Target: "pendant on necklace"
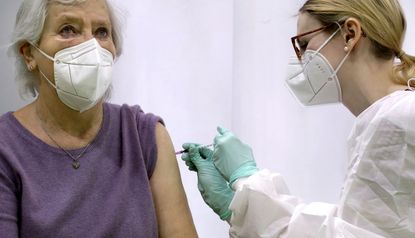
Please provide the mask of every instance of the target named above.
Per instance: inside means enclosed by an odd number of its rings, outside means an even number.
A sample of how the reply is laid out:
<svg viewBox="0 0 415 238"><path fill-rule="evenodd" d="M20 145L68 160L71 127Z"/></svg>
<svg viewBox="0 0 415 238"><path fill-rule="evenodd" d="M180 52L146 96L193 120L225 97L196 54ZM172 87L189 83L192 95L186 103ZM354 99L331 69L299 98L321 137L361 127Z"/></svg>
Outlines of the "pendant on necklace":
<svg viewBox="0 0 415 238"><path fill-rule="evenodd" d="M80 165L79 161L73 161L72 165L74 169L78 169L80 166Z"/></svg>

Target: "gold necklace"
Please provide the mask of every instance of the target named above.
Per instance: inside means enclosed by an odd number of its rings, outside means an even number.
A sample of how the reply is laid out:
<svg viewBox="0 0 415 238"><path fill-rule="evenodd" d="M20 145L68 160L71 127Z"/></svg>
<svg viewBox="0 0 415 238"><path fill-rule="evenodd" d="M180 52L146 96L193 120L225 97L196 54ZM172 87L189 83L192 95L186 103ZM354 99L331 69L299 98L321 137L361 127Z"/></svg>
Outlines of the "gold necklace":
<svg viewBox="0 0 415 238"><path fill-rule="evenodd" d="M68 150L64 149L49 133L44 126L44 122L39 115L39 112L37 106L36 109L36 114L38 118L40 121L40 125L42 129L45 133L53 142L56 146L68 155L72 160L72 166L74 169L78 169L80 166L80 164L79 159L83 156L93 143L94 139L89 142L85 147L79 154L75 156L71 154Z"/></svg>
<svg viewBox="0 0 415 238"><path fill-rule="evenodd" d="M87 144L81 153L80 153L76 156L72 155L69 151L66 150L56 142L56 140L52 138L52 137L43 126L43 123L41 123L41 126L43 130L52 141L63 151L72 159L72 166L74 169L78 169L80 167L80 163L79 160L85 153L92 143L92 141Z"/></svg>
<svg viewBox="0 0 415 238"><path fill-rule="evenodd" d="M55 144L72 159L72 166L74 169L78 169L80 166L80 164L79 159L84 155L87 150L91 145L94 140L93 140L87 144L83 150L79 154L75 156L61 146L48 132L44 126L43 120L38 116L38 117L40 120L40 125L42 129L45 133L54 143Z"/></svg>

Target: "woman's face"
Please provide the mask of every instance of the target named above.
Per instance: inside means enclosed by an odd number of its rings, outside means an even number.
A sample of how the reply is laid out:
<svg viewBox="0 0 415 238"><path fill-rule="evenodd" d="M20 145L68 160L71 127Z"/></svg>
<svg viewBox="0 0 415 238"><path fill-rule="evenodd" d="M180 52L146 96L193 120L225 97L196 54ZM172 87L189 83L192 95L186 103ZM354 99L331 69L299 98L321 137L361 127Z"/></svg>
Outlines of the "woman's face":
<svg viewBox="0 0 415 238"><path fill-rule="evenodd" d="M66 48L77 45L93 38L95 38L101 46L111 52L115 57L116 53L111 31L112 27L105 0L89 0L77 5L66 5L55 3L51 4L48 8L48 13L40 40L38 44L39 48L52 57L59 51ZM53 62L42 55L35 49L33 53L38 67L50 80L54 80L53 73Z"/></svg>
<svg viewBox="0 0 415 238"><path fill-rule="evenodd" d="M341 35L341 31L339 31L319 52L325 56L331 64L333 68L337 67L343 58L345 54L344 50L345 44ZM306 50L318 50L331 35L332 33L322 30L314 33L308 34L298 39L299 44L301 45L301 49L302 53ZM323 27L322 23L317 20L316 18L305 12L306 13L300 13L297 24L297 33L298 35L302 34L306 32L310 32L319 28Z"/></svg>

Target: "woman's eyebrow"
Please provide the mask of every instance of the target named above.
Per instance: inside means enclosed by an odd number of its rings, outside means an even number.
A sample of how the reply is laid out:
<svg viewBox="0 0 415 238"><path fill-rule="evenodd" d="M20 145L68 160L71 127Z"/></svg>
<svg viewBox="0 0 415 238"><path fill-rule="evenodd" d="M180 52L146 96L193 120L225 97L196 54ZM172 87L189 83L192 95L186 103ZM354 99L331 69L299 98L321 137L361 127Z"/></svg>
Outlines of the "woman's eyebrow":
<svg viewBox="0 0 415 238"><path fill-rule="evenodd" d="M303 46L303 45L307 44L308 40L307 42L307 38L306 40L305 37L306 36L297 38L297 44L298 42L299 46Z"/></svg>
<svg viewBox="0 0 415 238"><path fill-rule="evenodd" d="M55 20L70 20L72 21L81 20L81 17L80 17L76 14L65 12L61 12L63 13L60 13L55 16Z"/></svg>
<svg viewBox="0 0 415 238"><path fill-rule="evenodd" d="M80 16L75 14L66 13L62 13L58 15L57 15L55 19L55 21L72 22L81 23L79 22L84 22L84 18ZM111 22L108 18L104 17L100 17L92 19L92 23L95 25L111 26Z"/></svg>

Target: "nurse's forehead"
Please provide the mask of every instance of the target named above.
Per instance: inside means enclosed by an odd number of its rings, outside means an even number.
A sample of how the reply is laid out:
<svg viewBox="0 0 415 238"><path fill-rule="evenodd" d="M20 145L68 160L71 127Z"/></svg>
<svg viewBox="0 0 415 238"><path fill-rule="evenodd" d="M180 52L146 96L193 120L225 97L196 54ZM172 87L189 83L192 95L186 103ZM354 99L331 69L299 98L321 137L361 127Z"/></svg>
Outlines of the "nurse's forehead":
<svg viewBox="0 0 415 238"><path fill-rule="evenodd" d="M302 34L302 33L314 30L322 26L321 22L316 18L308 13L306 12L299 14L297 24L297 34Z"/></svg>

